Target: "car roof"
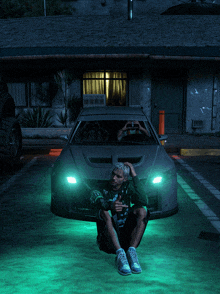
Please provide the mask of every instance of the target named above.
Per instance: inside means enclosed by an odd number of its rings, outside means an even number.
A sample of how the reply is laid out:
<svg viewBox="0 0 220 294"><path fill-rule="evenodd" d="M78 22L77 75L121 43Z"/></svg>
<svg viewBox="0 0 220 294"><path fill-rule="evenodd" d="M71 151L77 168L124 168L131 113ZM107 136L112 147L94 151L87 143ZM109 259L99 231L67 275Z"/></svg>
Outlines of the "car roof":
<svg viewBox="0 0 220 294"><path fill-rule="evenodd" d="M103 107L88 107L83 109L80 114L78 118L78 120L94 120L98 119L103 120L110 120L108 119L115 120L131 120L129 119L136 120L146 120L146 116L143 111L141 107L136 107L116 106L105 106Z"/></svg>

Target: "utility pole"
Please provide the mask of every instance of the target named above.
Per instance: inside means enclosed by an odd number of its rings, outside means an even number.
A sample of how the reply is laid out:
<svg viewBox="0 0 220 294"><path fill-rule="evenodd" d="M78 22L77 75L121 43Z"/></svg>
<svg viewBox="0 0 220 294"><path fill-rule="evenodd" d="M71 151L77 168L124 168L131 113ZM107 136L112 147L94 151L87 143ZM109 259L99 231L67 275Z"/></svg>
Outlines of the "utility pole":
<svg viewBox="0 0 220 294"><path fill-rule="evenodd" d="M133 0L128 0L128 20L132 20L133 16Z"/></svg>
<svg viewBox="0 0 220 294"><path fill-rule="evenodd" d="M46 0L44 0L44 16L46 16Z"/></svg>

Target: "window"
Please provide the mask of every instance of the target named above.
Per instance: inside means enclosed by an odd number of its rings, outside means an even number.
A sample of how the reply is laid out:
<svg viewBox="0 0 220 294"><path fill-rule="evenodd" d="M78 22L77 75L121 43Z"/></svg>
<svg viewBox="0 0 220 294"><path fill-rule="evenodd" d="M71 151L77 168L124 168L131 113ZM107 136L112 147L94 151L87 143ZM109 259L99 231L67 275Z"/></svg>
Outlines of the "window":
<svg viewBox="0 0 220 294"><path fill-rule="evenodd" d="M25 83L9 83L7 84L8 88L8 91L9 93L13 98L15 102L15 106L18 107L25 107L27 106L26 95Z"/></svg>
<svg viewBox="0 0 220 294"><path fill-rule="evenodd" d="M88 72L83 75L83 94L105 94L106 96L106 105L109 106L126 106L126 94L127 78L127 74L122 72L109 72L104 71L100 72Z"/></svg>
<svg viewBox="0 0 220 294"><path fill-rule="evenodd" d="M84 121L78 122L75 133L71 140L71 144L90 145L115 145L113 146L122 145L153 145L159 143L156 141L151 128L147 121L137 121L113 120L99 120L95 121Z"/></svg>
<svg viewBox="0 0 220 294"><path fill-rule="evenodd" d="M31 105L30 106L34 107L39 106L50 107L51 105L49 97L49 83L47 82L39 83L35 83L31 82L27 84L28 90L28 95L30 102Z"/></svg>
<svg viewBox="0 0 220 294"><path fill-rule="evenodd" d="M53 87L52 83L48 82L29 82L25 83L8 83L8 89L15 102L16 107L39 107L37 106L46 107L51 107L51 102L56 93L57 89L56 87Z"/></svg>

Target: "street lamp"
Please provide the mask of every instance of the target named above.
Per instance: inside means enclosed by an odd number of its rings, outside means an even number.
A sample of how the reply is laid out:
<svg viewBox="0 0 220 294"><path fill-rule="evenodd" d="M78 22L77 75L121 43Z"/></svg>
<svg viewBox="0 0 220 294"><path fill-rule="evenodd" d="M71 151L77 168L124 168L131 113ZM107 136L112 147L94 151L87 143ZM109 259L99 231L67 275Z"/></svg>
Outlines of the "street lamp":
<svg viewBox="0 0 220 294"><path fill-rule="evenodd" d="M128 20L132 20L133 16L133 0L128 0Z"/></svg>
<svg viewBox="0 0 220 294"><path fill-rule="evenodd" d="M44 16L46 16L46 0L44 0Z"/></svg>

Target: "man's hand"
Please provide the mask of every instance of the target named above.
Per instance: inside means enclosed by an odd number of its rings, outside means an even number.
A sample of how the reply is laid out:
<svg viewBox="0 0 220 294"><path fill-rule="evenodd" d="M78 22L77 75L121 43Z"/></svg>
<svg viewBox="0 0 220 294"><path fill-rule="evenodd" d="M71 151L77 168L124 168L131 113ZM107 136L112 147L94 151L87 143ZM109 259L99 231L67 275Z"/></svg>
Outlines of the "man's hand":
<svg viewBox="0 0 220 294"><path fill-rule="evenodd" d="M137 175L134 168L132 164L128 162L124 162L124 165L131 167L130 168L131 177L135 177Z"/></svg>
<svg viewBox="0 0 220 294"><path fill-rule="evenodd" d="M123 203L119 200L121 200L121 195L119 195L117 199L113 202L112 206L112 210L116 212L121 212L123 208L127 208L129 206L127 205L121 204Z"/></svg>

